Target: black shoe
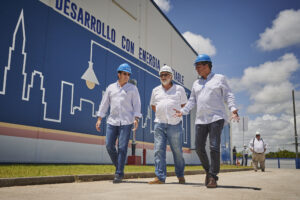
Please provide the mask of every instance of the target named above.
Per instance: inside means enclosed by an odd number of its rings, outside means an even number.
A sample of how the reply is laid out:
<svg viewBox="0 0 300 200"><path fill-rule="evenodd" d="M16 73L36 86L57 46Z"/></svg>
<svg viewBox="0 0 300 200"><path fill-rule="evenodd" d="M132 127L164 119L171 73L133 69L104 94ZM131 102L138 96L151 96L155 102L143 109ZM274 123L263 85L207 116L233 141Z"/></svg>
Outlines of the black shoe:
<svg viewBox="0 0 300 200"><path fill-rule="evenodd" d="M265 172L265 169L261 169L262 172Z"/></svg>
<svg viewBox="0 0 300 200"><path fill-rule="evenodd" d="M210 177L209 180L208 184L205 186L208 188L216 188L217 186L217 181L212 177Z"/></svg>
<svg viewBox="0 0 300 200"><path fill-rule="evenodd" d="M119 175L115 175L115 177L113 181L113 183L121 183L123 178L123 177Z"/></svg>
<svg viewBox="0 0 300 200"><path fill-rule="evenodd" d="M209 175L207 174L205 178L205 186L207 186L209 182Z"/></svg>

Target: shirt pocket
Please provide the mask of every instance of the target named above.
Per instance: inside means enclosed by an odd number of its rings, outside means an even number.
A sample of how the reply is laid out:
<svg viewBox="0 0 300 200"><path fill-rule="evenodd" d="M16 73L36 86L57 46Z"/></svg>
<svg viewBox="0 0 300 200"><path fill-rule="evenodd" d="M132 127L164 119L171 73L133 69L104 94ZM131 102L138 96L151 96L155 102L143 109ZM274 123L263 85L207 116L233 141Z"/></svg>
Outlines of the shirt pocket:
<svg viewBox="0 0 300 200"><path fill-rule="evenodd" d="M177 91L177 92L168 96L168 99L173 103L171 104L176 103L180 104L181 100L181 95L180 91Z"/></svg>

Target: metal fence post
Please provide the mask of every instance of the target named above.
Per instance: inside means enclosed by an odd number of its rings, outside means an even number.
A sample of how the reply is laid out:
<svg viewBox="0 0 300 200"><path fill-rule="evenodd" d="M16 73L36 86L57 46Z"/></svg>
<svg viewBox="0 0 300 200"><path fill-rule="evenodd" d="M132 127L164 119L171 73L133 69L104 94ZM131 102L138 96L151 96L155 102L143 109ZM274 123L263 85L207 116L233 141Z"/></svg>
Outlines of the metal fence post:
<svg viewBox="0 0 300 200"><path fill-rule="evenodd" d="M300 169L300 158L295 158L296 165L296 169Z"/></svg>

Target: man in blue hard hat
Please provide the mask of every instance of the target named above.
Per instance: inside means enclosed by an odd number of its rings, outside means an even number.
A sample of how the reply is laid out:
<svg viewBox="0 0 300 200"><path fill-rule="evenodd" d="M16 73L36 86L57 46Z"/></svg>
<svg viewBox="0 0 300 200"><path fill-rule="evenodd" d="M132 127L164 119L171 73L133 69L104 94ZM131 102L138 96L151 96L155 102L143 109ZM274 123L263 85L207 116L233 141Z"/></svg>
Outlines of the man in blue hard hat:
<svg viewBox="0 0 300 200"><path fill-rule="evenodd" d="M141 107L140 96L138 90L136 86L128 82L131 74L131 68L129 64L125 63L119 66L117 70L118 74L118 81L109 85L106 90L103 96L99 109L97 113L98 119L96 123L96 127L97 131L100 131L101 120L105 117L107 112L110 106L110 113L107 119L106 134L106 148L111 159L116 168L115 177L113 183L121 183L124 176L124 167L126 160L128 143L129 141L131 130L135 131L138 127L139 118L141 117ZM115 145L118 138L118 151L115 146Z"/></svg>
<svg viewBox="0 0 300 200"><path fill-rule="evenodd" d="M194 65L200 77L200 78L193 83L192 92L187 104L180 110L176 110L176 117L180 117L189 113L189 111L197 104L197 109L195 122L196 128L196 135L195 140L196 152L206 172L205 185L209 188L213 188L217 187L218 174L220 169L220 150L221 134L225 121L229 121L224 103L225 102L232 113L232 119L237 121L239 120L238 111L235 105L235 100L234 95L231 91L226 79L222 74L214 74L212 71L212 62L210 57L205 54L199 54L195 60ZM207 137L209 135L210 147L210 151L211 163L210 163L205 149Z"/></svg>

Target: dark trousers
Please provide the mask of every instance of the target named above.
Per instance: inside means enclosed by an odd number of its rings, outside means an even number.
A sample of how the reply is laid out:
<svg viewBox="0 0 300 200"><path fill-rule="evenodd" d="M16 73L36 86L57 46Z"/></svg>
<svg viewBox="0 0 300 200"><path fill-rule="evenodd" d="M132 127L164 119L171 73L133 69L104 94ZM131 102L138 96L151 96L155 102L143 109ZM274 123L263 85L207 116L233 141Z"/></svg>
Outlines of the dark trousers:
<svg viewBox="0 0 300 200"><path fill-rule="evenodd" d="M196 149L197 154L206 172L209 176L214 178L218 180L217 174L219 173L220 169L220 149L221 135L224 123L224 119L223 119L216 121L209 124L197 124L196 127L196 139L195 143ZM207 138L209 134L211 163L209 163L209 161L205 147Z"/></svg>
<svg viewBox="0 0 300 200"><path fill-rule="evenodd" d="M247 166L248 154L244 154L244 156L242 160L242 166Z"/></svg>
<svg viewBox="0 0 300 200"><path fill-rule="evenodd" d="M236 165L236 156L237 155L233 154L233 165Z"/></svg>

